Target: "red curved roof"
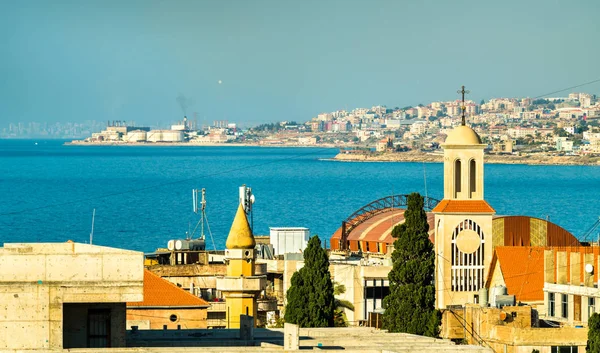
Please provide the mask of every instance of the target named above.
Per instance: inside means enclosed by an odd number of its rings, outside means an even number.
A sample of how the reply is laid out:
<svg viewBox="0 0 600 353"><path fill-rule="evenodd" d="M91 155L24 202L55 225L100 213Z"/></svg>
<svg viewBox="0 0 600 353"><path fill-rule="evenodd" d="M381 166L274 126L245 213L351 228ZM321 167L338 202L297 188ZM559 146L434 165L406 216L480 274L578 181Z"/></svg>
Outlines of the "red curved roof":
<svg viewBox="0 0 600 353"><path fill-rule="evenodd" d="M396 225L404 223L404 215L405 209L392 208L394 209L388 209L370 218L352 230L348 235L347 241L358 241L377 242L389 244L393 243L394 239L391 235L392 230ZM429 225L429 231L430 239L433 243L434 231L434 213L427 213L427 217ZM337 242L338 244L341 237L342 230L340 226L334 233L331 238L332 249Z"/></svg>

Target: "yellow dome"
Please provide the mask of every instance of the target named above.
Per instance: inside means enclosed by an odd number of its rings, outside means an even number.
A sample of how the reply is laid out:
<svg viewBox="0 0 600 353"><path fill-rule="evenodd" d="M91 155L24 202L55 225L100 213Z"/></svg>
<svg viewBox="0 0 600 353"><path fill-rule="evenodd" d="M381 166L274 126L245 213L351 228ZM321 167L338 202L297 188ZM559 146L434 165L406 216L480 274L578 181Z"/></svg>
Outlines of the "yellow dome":
<svg viewBox="0 0 600 353"><path fill-rule="evenodd" d="M255 247L256 243L251 230L247 219L246 214L241 204L240 204L237 211L228 236L226 243L226 249L251 249Z"/></svg>
<svg viewBox="0 0 600 353"><path fill-rule="evenodd" d="M482 144L481 138L474 130L466 126L462 125L454 128L448 135L445 141L445 145L477 145Z"/></svg>

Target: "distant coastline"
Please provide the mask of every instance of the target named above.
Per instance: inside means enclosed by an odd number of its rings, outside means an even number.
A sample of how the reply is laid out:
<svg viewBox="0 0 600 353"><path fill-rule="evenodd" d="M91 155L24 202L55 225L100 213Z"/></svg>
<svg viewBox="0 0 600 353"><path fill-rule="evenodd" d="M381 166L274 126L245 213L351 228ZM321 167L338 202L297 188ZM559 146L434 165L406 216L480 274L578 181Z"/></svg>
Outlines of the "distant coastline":
<svg viewBox="0 0 600 353"><path fill-rule="evenodd" d="M76 140L72 141L68 141L63 144L66 146L124 146L137 147L141 146L154 147L265 147L288 148L338 148L340 147L332 144L309 145L303 144L269 144L247 143L205 143L183 142L150 142L152 143L144 142L89 142L81 140Z"/></svg>
<svg viewBox="0 0 600 353"><path fill-rule="evenodd" d="M579 165L600 166L600 157L580 156L553 156L536 154L520 155L495 155L485 154L485 163L492 164L512 164L535 165ZM418 152L411 151L410 152L370 154L352 153L340 153L330 160L342 162L418 162L439 163L443 163L443 154Z"/></svg>

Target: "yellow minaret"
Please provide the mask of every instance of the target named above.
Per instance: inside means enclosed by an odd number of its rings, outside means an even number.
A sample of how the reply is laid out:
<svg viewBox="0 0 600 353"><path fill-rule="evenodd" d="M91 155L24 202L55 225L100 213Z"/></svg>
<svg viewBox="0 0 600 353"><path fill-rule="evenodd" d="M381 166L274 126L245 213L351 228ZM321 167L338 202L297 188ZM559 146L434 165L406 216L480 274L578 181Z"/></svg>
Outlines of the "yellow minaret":
<svg viewBox="0 0 600 353"><path fill-rule="evenodd" d="M486 145L482 143L480 136L472 129L466 125L465 116L464 94L469 92L463 88L458 92L463 94L462 115L462 124L456 127L449 133L445 142L442 146L444 150L444 198L432 211L435 215L435 258L436 308L443 309L451 305L460 305L476 302L485 283L492 257L492 218L496 211L484 200L484 149Z"/></svg>
<svg viewBox="0 0 600 353"><path fill-rule="evenodd" d="M246 214L241 203L238 208L229 233L226 243L225 259L227 266L227 275L217 279L217 289L223 293L226 303L226 318L227 328L240 328L240 315L248 315L254 317L254 321L256 326L257 310L257 298L261 290L265 288L266 284L266 280L265 276L255 276L255 261L256 255L254 247L256 243L249 224Z"/></svg>

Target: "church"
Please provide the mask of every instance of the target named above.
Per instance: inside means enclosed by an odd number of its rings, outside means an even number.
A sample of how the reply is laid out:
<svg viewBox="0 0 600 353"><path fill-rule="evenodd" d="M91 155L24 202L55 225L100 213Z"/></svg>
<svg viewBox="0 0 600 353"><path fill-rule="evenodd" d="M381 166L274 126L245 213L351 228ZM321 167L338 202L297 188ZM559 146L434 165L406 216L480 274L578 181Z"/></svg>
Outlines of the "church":
<svg viewBox="0 0 600 353"><path fill-rule="evenodd" d="M512 216L498 217L494 208L486 202L484 191L484 150L486 146L475 131L467 126L463 110L462 123L450 132L442 146L444 150L444 198L431 210L434 215L434 246L436 257L435 265L436 307L441 309L486 301L494 284L507 288L507 282L513 284L515 288L508 288L505 294L515 295L515 302L524 301L522 287L526 284L521 281L507 281L497 278L492 282L493 274L500 270L500 261L520 263L527 266L530 257L520 258L513 256L522 252L515 251L499 257L495 248L510 247L567 247L580 245L579 241L571 234L562 228L545 220L523 216ZM538 286L527 291L528 295L527 300L533 304L543 303L544 297L543 286ZM526 277L521 275L519 266L513 267L511 272L503 274L505 278ZM543 277L543 263L540 273L528 273L527 277Z"/></svg>
<svg viewBox="0 0 600 353"><path fill-rule="evenodd" d="M527 216L497 215L495 209L485 200L484 185L484 151L486 147L478 133L466 124L466 118L463 111L461 124L450 131L442 147L444 151L443 200L425 199L429 229L429 238L434 244L436 259L435 266L436 308L443 309L494 299L492 291L495 286L505 286L508 295L514 295L515 302L524 302L536 305L544 303L543 280L536 280L543 277L543 256L530 256L519 258L523 251L495 251L501 247L517 247L523 250L538 246L541 252L550 247L568 247L581 245L576 237L561 227L546 220ZM345 252L370 257L384 257L392 255L394 238L390 235L393 228L404 222L405 195L392 195L369 203L348 217L330 239L331 249L335 252ZM522 266L508 266L509 263L522 264ZM522 275L522 271L528 271L527 276ZM537 272L532 274L534 267Z"/></svg>

